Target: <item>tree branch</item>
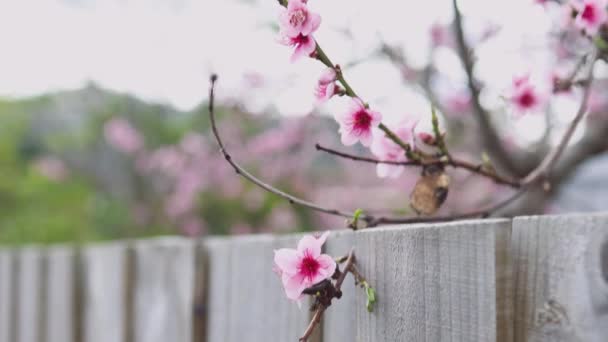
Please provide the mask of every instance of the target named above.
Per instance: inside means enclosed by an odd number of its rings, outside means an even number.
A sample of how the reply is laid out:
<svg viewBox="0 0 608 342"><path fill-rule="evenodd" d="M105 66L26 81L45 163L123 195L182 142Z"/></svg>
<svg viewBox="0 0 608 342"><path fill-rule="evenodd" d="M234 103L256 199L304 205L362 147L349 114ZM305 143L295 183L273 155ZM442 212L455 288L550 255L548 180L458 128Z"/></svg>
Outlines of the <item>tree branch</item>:
<svg viewBox="0 0 608 342"><path fill-rule="evenodd" d="M466 41L462 21L462 16L458 6L457 0L453 0L454 16L454 25L456 33L456 41L459 55L467 76L467 83L471 94L471 98L473 113L479 124L483 140L489 151L496 159L497 164L506 169L507 172L513 175L521 174L521 170L511 157L502 144L495 128L491 122L488 114L482 106L480 100L480 90L477 85L474 76L474 64L470 53L470 49Z"/></svg>
<svg viewBox="0 0 608 342"><path fill-rule="evenodd" d="M325 147L317 143L315 146L317 150L325 152L329 154L355 161L377 164L384 164L400 166L423 166L436 164L440 164L450 166L454 168L460 168L465 169L475 174L491 179L498 184L507 185L516 188L521 186L520 182L506 177L501 176L492 171L484 169L482 165L478 165L465 161L453 158L442 159L444 158L426 160L400 161L385 161L373 158L359 156L350 154Z"/></svg>
<svg viewBox="0 0 608 342"><path fill-rule="evenodd" d="M299 340L301 342L306 342L313 332L316 326L320 323L322 316L324 312L328 307L322 304L321 304L314 314L312 319L307 328L302 336ZM354 264L354 248L351 248L350 252L349 252L343 272L341 272L335 284L336 293L340 293L342 285L345 279L346 275L350 272L352 267Z"/></svg>
<svg viewBox="0 0 608 342"><path fill-rule="evenodd" d="M212 131L215 138L225 159L233 168L235 172L257 186L288 201L292 204L299 205L315 211L342 217L347 218L352 218L355 213L325 207L305 200L280 190L264 182L253 175L238 164L233 159L226 149L218 130L215 118L214 105L214 89L217 79L217 75L212 75L210 80L209 101L209 115ZM488 217L501 209L510 203L514 199L508 199L505 201L484 209L460 214L443 216L427 217L393 217L375 216L367 214L361 215L359 219L366 222L368 227L373 227L382 224L398 224L442 222L469 218L484 217Z"/></svg>
<svg viewBox="0 0 608 342"><path fill-rule="evenodd" d="M241 175L252 183L269 192L277 195L287 200L291 203L300 205L317 211L342 217L349 218L353 216L353 213L343 211L335 209L329 209L308 201L304 200L282 191L262 181L250 173L233 160L231 156L226 149L218 131L214 111L214 91L215 83L217 80L217 75L212 75L210 80L211 84L209 94L209 115L213 134L220 148L220 150L226 160L233 168L237 174Z"/></svg>

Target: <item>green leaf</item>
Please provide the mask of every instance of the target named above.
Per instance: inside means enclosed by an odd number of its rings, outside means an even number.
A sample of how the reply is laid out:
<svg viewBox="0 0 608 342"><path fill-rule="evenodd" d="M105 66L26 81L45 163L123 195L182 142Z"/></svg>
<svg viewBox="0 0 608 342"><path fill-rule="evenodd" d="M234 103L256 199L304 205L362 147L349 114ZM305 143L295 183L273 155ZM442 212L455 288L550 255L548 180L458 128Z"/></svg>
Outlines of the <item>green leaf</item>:
<svg viewBox="0 0 608 342"><path fill-rule="evenodd" d="M594 38L594 42L597 47L601 50L608 50L608 42L605 41L602 37L598 35Z"/></svg>
<svg viewBox="0 0 608 342"><path fill-rule="evenodd" d="M373 287L369 286L366 286L365 290L367 297L366 305L368 312L373 312L374 305L376 302L376 293Z"/></svg>

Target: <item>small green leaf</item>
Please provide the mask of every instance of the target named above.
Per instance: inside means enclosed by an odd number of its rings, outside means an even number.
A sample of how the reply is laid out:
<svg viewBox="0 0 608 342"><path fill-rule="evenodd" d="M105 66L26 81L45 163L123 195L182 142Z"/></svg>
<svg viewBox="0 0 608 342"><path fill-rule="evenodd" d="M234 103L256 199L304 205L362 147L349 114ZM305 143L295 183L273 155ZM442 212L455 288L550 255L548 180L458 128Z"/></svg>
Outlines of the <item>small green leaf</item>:
<svg viewBox="0 0 608 342"><path fill-rule="evenodd" d="M358 209L354 212L353 217L353 218L348 224L348 226L354 230L357 230L358 228L358 221L360 217L363 213L363 211L362 209Z"/></svg>
<svg viewBox="0 0 608 342"><path fill-rule="evenodd" d="M372 287L368 286L365 289L367 297L366 305L368 312L373 312L373 308L375 303L376 303L376 293L374 289Z"/></svg>
<svg viewBox="0 0 608 342"><path fill-rule="evenodd" d="M602 37L598 35L594 38L594 42L597 47L601 50L608 50L608 42L605 41Z"/></svg>

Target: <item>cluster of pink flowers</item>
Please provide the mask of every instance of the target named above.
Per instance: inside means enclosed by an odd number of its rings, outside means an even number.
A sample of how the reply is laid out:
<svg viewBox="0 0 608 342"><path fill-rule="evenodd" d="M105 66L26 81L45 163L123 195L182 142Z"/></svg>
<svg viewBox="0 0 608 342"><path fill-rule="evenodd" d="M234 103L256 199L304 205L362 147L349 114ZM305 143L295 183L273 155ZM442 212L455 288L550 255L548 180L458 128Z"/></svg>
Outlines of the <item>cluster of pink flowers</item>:
<svg viewBox="0 0 608 342"><path fill-rule="evenodd" d="M299 242L296 249L283 248L275 251L274 260L275 266L274 270L280 276L286 294L288 298L299 303L302 297L302 293L305 289L322 281L331 278L337 268L336 263L332 257L326 254L321 253L322 247L330 232L325 232L321 236L317 237L310 235L304 236Z"/></svg>
<svg viewBox="0 0 608 342"><path fill-rule="evenodd" d="M280 32L280 42L285 45L295 47L291 59L292 63L304 56L311 56L315 51L316 47L316 43L312 34L318 29L322 18L317 14L310 11L307 6L307 1L301 0L290 0L287 5L286 9L282 11L279 18Z"/></svg>
<svg viewBox="0 0 608 342"><path fill-rule="evenodd" d="M143 147L143 137L127 120L121 117L117 117L111 119L105 123L104 130L105 140L111 145L118 150L127 154L133 154Z"/></svg>

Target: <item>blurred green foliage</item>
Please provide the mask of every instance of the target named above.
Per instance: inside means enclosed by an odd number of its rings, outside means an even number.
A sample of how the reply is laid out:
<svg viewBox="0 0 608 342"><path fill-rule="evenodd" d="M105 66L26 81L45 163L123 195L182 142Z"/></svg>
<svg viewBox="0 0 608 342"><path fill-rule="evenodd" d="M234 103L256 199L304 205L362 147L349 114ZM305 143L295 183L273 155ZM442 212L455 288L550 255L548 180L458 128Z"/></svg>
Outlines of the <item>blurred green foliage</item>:
<svg viewBox="0 0 608 342"><path fill-rule="evenodd" d="M122 154L109 146L103 135L104 124L113 117L120 116L125 118L145 136L145 150L150 152L166 146L177 146L188 132L206 132L209 128L204 105L190 112L180 112L168 106L145 103L127 95L112 93L92 85L78 91L64 92L21 100L0 99L0 244L26 244L37 243L82 242L180 233L178 226L181 222L168 220L163 213L166 199L170 195L153 189L157 185L155 179L146 179L135 171L135 157ZM193 214L204 221L207 234L228 234L235 225L246 223L253 231L268 231L269 218L276 207L286 205L279 199L264 193L260 206L249 208L240 195L230 197L222 196L214 186L197 194L197 208ZM277 124L277 119L256 117L248 119L237 109L232 110L237 112L240 133L248 137L252 137ZM37 161L44 156L54 156L68 165L69 176L64 179L53 179L40 170ZM294 226L287 229L296 230L313 226L312 218L307 211L286 206L295 218ZM133 212L135 204L146 203L148 216L145 222L138 222ZM242 194L250 192L254 186L243 182L241 188ZM231 173L227 179L232 182L242 182ZM283 189L290 190L289 181L281 180ZM227 109L219 109L218 116L226 116Z"/></svg>

